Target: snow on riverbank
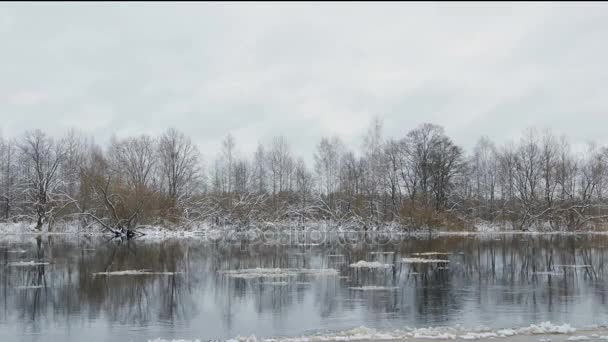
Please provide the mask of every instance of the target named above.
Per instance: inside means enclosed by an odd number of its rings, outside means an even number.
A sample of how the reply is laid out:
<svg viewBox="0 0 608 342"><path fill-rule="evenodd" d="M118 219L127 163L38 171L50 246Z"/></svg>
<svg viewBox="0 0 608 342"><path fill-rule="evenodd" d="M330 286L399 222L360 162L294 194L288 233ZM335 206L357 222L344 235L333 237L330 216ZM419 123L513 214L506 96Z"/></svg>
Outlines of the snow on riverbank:
<svg viewBox="0 0 608 342"><path fill-rule="evenodd" d="M459 326L449 327L408 328L393 330L380 330L364 327L360 327L339 332L291 337L258 338L254 335L246 337L240 336L227 341L236 342L295 342L328 341L377 341L413 339L418 340L490 340L518 336L571 335L578 331L568 324L557 325L550 322L544 322L539 324L533 324L526 327L502 329L491 329L487 328L467 329ZM201 340L167 340L159 338L148 342L192 342ZM580 341L590 339L585 335L573 335L566 340L571 341Z"/></svg>
<svg viewBox="0 0 608 342"><path fill-rule="evenodd" d="M323 222L311 222L301 226L287 222L279 224L264 223L247 228L234 226L214 226L207 223L203 223L196 225L167 227L150 225L137 227L137 231L145 234L137 239L192 238L215 240L230 238L237 239L257 239L262 237L272 241L273 234L294 236L298 237L295 244L302 246L320 246L327 234L340 234L350 238L374 236L382 236L389 239L420 238L451 236L466 236L497 237L514 234L523 235L582 235L586 234L601 235L608 235L608 231L577 231L573 232L551 231L524 231L505 229L490 229L483 225L473 225L474 230L468 231L448 231L440 229L434 229L430 231L425 229L415 230L408 230L390 225L371 231L363 231L352 227L330 226ZM84 235L109 235L99 227L94 226L82 228L76 223L55 223L50 232L46 226L40 231L34 229L32 223L21 222L15 223L0 223L0 236L41 235L71 235L75 234ZM440 252L421 253L419 256L444 255ZM369 254L391 254L392 252L375 251ZM308 234L318 234L313 242Z"/></svg>

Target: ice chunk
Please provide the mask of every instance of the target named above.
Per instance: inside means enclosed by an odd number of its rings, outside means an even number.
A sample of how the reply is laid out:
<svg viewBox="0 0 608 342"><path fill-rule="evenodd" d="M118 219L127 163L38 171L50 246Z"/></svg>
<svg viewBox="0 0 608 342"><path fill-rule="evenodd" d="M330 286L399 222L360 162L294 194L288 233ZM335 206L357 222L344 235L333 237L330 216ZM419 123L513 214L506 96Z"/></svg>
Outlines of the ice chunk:
<svg viewBox="0 0 608 342"><path fill-rule="evenodd" d="M375 261L370 262L362 260L361 260L356 263L350 264L351 269L352 268L389 268L393 266L392 264L385 264Z"/></svg>

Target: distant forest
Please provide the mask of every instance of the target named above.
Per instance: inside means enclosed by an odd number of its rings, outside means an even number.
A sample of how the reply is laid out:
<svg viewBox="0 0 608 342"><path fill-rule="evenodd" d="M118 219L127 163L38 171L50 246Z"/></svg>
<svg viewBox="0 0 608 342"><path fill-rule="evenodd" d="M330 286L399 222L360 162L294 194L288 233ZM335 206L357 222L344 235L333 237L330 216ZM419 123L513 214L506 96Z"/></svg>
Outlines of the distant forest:
<svg viewBox="0 0 608 342"><path fill-rule="evenodd" d="M486 137L480 138L472 151L464 152L438 125L424 124L412 129L399 139L383 139L381 120L374 119L359 147L347 146L337 137L322 138L317 144L313 165L307 165L302 158L295 157L285 136L277 136L267 144L260 144L253 155L245 156L236 153L236 141L231 135L226 136L216 157L204 163L197 146L185 134L170 128L158 137L146 135L115 139L105 146L94 144L92 138L73 130L60 137L52 137L39 130L27 132L14 139L0 138L0 222L31 222L31 228L52 230L57 221L79 224L84 229L102 229L117 234L131 234L141 225L180 227L199 225L233 226L241 229L273 223L284 223L293 227L320 222L354 229L374 230L389 226L397 229L412 230L433 227L456 230L471 229L474 224L494 224L505 229L523 230L530 229L566 231L603 228L608 219L608 149L590 144L585 152L574 154L567 139L548 131L527 130L519 141L498 146Z"/></svg>

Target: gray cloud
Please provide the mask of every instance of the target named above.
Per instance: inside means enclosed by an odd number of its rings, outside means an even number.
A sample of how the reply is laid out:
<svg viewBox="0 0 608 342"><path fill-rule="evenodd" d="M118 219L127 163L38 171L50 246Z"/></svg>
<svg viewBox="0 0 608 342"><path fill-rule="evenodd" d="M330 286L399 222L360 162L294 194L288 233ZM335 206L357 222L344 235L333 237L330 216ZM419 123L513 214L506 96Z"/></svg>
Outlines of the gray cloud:
<svg viewBox="0 0 608 342"><path fill-rule="evenodd" d="M16 135L27 129L41 128L58 135L71 126L93 133L99 141L106 141L111 134L124 135L159 132L171 125L184 131L199 143L208 157L214 155L222 137L231 131L243 153L253 151L257 142L281 133L289 138L295 152L309 159L320 136L338 134L353 146L359 146L360 138L374 114L384 119L387 136L400 136L421 122L440 123L457 142L469 148L481 134L500 142L516 137L527 126L536 125L567 133L575 140L608 143L603 127L608 124L607 99L603 91L608 75L605 65L608 55L608 5L603 3L446 4L338 3L256 4L201 3L189 4L0 4L0 126L4 135Z"/></svg>

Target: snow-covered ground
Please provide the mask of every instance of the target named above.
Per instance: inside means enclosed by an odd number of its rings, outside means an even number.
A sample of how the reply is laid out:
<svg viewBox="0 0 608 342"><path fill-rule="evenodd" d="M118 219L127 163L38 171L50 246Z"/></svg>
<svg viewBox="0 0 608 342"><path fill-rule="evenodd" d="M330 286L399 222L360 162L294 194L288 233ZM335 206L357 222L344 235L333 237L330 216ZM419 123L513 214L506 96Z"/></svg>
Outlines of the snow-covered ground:
<svg viewBox="0 0 608 342"><path fill-rule="evenodd" d="M499 329L479 328L469 329L458 326L452 327L408 328L392 330L380 330L364 327L360 327L343 331L291 337L281 337L261 338L253 335L247 336L238 336L227 341L234 342L294 342L331 341L403 341L454 340L471 340L486 341L504 339L510 342L558 342L592 340L599 341L608 339L608 326L595 326L576 329L568 324L553 324L549 321L524 327ZM201 340L167 340L159 338L148 342L192 342Z"/></svg>
<svg viewBox="0 0 608 342"><path fill-rule="evenodd" d="M310 234L306 241L300 241L299 246L319 246L323 241L324 234L368 234L372 233L385 234L390 237L414 237L443 236L497 235L508 234L529 234L533 235L548 234L573 235L580 234L587 234L608 235L608 231L585 231L567 232L544 230L533 230L525 231L513 230L512 227L484 222L479 222L473 225L473 231L448 231L440 229L434 229L430 231L426 229L407 231L394 225L388 225L381 229L365 232L352 227L339 227L331 226L324 222L310 222L302 226L294 225L287 222L279 224L264 223L247 229L234 226L224 226L218 227L203 223L197 225L168 227L151 225L138 227L137 231L144 234L143 239L172 238L198 238L219 239L229 237L247 238L253 239L274 234ZM32 223L20 222L10 223L0 223L0 235L49 234L59 235L64 234L99 235L108 234L99 227L93 226L83 229L76 223L59 222L53 225L52 230L45 226L41 231L35 230ZM376 252L376 254L383 254L389 252Z"/></svg>

